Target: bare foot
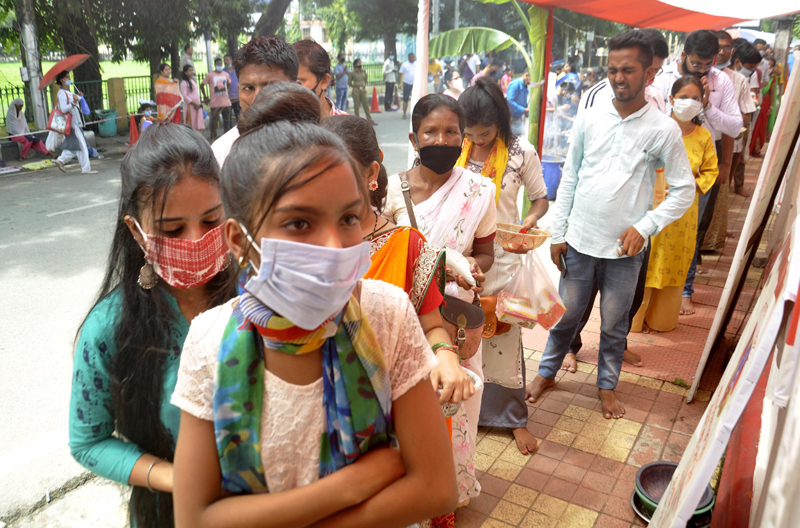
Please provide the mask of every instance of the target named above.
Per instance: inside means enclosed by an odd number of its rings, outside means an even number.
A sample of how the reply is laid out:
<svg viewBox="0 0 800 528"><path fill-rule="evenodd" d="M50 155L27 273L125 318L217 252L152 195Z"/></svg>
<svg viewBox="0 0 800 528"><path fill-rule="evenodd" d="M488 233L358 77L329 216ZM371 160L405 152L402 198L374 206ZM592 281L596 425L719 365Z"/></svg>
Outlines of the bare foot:
<svg viewBox="0 0 800 528"><path fill-rule="evenodd" d="M537 441L525 427L512 430L517 446L522 454L532 454L535 450L537 446Z"/></svg>
<svg viewBox="0 0 800 528"><path fill-rule="evenodd" d="M538 400L546 389L555 385L555 379L551 379L545 378L541 375L537 375L534 380L529 383L526 388L526 398L529 402L534 403Z"/></svg>
<svg viewBox="0 0 800 528"><path fill-rule="evenodd" d="M617 398L615 392L612 390L608 390L598 389L599 397L601 401L604 416L607 420L612 418L617 419L621 418L626 413L623 405Z"/></svg>
<svg viewBox="0 0 800 528"><path fill-rule="evenodd" d="M632 365L640 368L643 364L641 358L639 355L627 349L624 352L623 361Z"/></svg>
<svg viewBox="0 0 800 528"><path fill-rule="evenodd" d="M735 194L742 197L747 198L751 196L752 195L743 188L735 191Z"/></svg>
<svg viewBox="0 0 800 528"><path fill-rule="evenodd" d="M577 362L576 355L572 353L568 353L565 358L562 364L561 370L564 370L573 373L577 372Z"/></svg>
<svg viewBox="0 0 800 528"><path fill-rule="evenodd" d="M726 235L728 238L733 238L735 237L735 233L731 232L732 231L728 231L727 230Z"/></svg>
<svg viewBox="0 0 800 528"><path fill-rule="evenodd" d="M681 303L681 308L679 314L682 315L692 315L696 313L694 306L690 297L683 297Z"/></svg>
<svg viewBox="0 0 800 528"><path fill-rule="evenodd" d="M65 168L64 163L57 159L54 160L54 161L57 166L59 170L65 173L67 172Z"/></svg>

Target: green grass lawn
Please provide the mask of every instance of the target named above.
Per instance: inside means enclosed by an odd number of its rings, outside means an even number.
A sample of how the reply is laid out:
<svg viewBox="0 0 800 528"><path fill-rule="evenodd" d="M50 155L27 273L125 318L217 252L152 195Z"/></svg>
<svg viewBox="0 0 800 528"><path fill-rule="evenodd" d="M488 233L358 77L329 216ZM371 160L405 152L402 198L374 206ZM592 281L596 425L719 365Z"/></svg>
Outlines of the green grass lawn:
<svg viewBox="0 0 800 528"><path fill-rule="evenodd" d="M100 62L103 79L121 77L144 76L149 75L149 66L146 62L126 61L120 63L104 62ZM0 87L8 85L18 85L22 84L19 72L22 65L19 61L15 63L0 63ZM56 63L47 61L42 63L42 71L45 73Z"/></svg>

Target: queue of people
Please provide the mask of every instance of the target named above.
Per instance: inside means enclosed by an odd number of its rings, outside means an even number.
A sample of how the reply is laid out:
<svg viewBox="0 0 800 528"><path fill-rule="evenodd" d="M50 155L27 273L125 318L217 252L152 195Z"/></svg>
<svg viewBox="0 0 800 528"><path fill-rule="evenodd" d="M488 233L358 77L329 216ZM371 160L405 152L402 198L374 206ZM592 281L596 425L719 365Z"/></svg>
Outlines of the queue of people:
<svg viewBox="0 0 800 528"><path fill-rule="evenodd" d="M330 55L312 40L289 43L281 37L256 37L232 56L241 113L235 125L210 145L194 124L200 92L191 64L184 64L178 105L166 71L158 107L165 117L147 128L122 162L119 206L105 280L77 335L69 423L71 453L95 474L133 487L129 508L132 526L454 526L454 509L481 494L474 461L479 424L511 430L521 454L534 453L538 443L526 428L528 405L554 384L559 369L571 368L569 355L599 291L602 324L597 384L603 415L611 421L626 414L615 392L627 350L626 336L638 323L655 328L678 311L698 245L704 199L733 160L726 138L742 125L730 73L710 68L724 37L708 32L692 32L676 68L660 74L663 36L653 30L631 30L610 39L607 81L598 79L578 100L564 173L555 204L551 258L563 275L558 289L567 311L551 332L536 377L526 371L519 326L469 344L449 333L444 310L498 296L520 270L522 259L495 242L498 221L533 229L550 208L538 153L519 129L520 112L530 80L527 71L504 87L493 78L496 61L472 73L468 87L456 69L441 72L445 93L423 96L412 109L409 138L416 160L407 170L388 176L371 122L342 112L347 90L361 84L341 59L331 75ZM229 90L232 77L222 68L204 84ZM392 81L406 85L414 56L399 69ZM516 200L523 188L530 207L522 218ZM336 85L337 102L326 97L328 86ZM661 263L673 259L681 264L666 272ZM191 127L173 120L182 109Z"/></svg>

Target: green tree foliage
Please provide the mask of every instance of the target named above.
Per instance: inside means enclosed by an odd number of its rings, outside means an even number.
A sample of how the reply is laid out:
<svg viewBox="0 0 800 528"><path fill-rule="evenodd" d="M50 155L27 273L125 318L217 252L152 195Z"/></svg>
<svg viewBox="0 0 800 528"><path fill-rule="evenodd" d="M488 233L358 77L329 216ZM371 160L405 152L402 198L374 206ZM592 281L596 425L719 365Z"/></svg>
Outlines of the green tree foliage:
<svg viewBox="0 0 800 528"><path fill-rule="evenodd" d="M148 61L152 76L157 74L160 63L172 55L173 48L183 48L178 44L188 42L193 35L189 25L198 18L198 4L190 0L170 0L169 16L164 16L164 0L103 0L103 24L98 26L98 35L102 41L109 45L112 50L112 60L123 61L131 51L135 60Z"/></svg>
<svg viewBox="0 0 800 528"><path fill-rule="evenodd" d="M336 52L344 52L347 42L358 30L358 20L354 13L349 11L346 4L346 0L331 0L326 7L321 7L316 10L316 14L325 24L328 36L332 43Z"/></svg>
<svg viewBox="0 0 800 528"><path fill-rule="evenodd" d="M418 7L417 1L411 0L345 0L346 9L357 17L357 30L354 38L361 39L383 39L385 48L385 57L396 53L397 34L408 33L415 33Z"/></svg>

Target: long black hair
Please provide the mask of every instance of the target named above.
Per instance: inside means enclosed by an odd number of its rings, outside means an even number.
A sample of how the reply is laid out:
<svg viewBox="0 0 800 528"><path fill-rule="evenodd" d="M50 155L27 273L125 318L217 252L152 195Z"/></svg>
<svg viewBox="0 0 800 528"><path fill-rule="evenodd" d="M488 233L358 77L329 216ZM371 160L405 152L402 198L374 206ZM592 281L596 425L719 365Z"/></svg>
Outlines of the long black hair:
<svg viewBox="0 0 800 528"><path fill-rule="evenodd" d="M181 74L181 76L182 80L186 82L188 86L188 91L191 92L193 91L193 87L191 81L191 79L187 74L188 69L194 67L190 64L186 64L183 68Z"/></svg>
<svg viewBox="0 0 800 528"><path fill-rule="evenodd" d="M136 284L141 268L145 265L144 252L130 232L124 219L127 215L141 220L143 210L150 208L154 219L162 212L170 187L187 174L218 184L218 165L207 141L197 132L177 124L154 124L146 129L125 157L121 166L121 190L116 224L105 275L95 306L113 293L121 296L121 308L115 316L114 341L117 352L110 361L111 393L117 433L146 452L173 461L175 440L159 418L162 402L164 365L167 356L181 352L171 330L181 314L176 314L160 279L156 287L147 291ZM152 494L144 487L133 487L129 508L135 525L141 528L173 526L173 503L171 493ZM236 291L219 287L237 268L231 266L208 282L207 307L212 307L231 299Z"/></svg>
<svg viewBox="0 0 800 528"><path fill-rule="evenodd" d="M344 143L333 133L318 126L320 115L319 98L310 90L296 83L283 82L270 85L261 90L254 102L242 116L237 125L241 135L234 143L223 167L220 180L222 201L227 217L239 220L252 236L260 229L274 205L281 197L301 187L333 167L349 164L363 197L363 180ZM321 166L312 173L308 170Z"/></svg>
<svg viewBox="0 0 800 528"><path fill-rule="evenodd" d="M463 92L458 101L463 111L467 126L482 125L487 126L498 125L498 136L508 145L512 136L511 132L510 115L508 104L498 84L490 79L483 77L476 81L474 85L468 88Z"/></svg>
<svg viewBox="0 0 800 528"><path fill-rule="evenodd" d="M380 167L377 179L378 188L369 194L369 203L381 213L384 200L388 192L388 174L382 163L382 153L380 149L374 127L366 120L356 116L348 115L340 115L332 116L321 123L321 126L337 134L345 143L354 160L364 167L368 167L374 162L378 162Z"/></svg>

